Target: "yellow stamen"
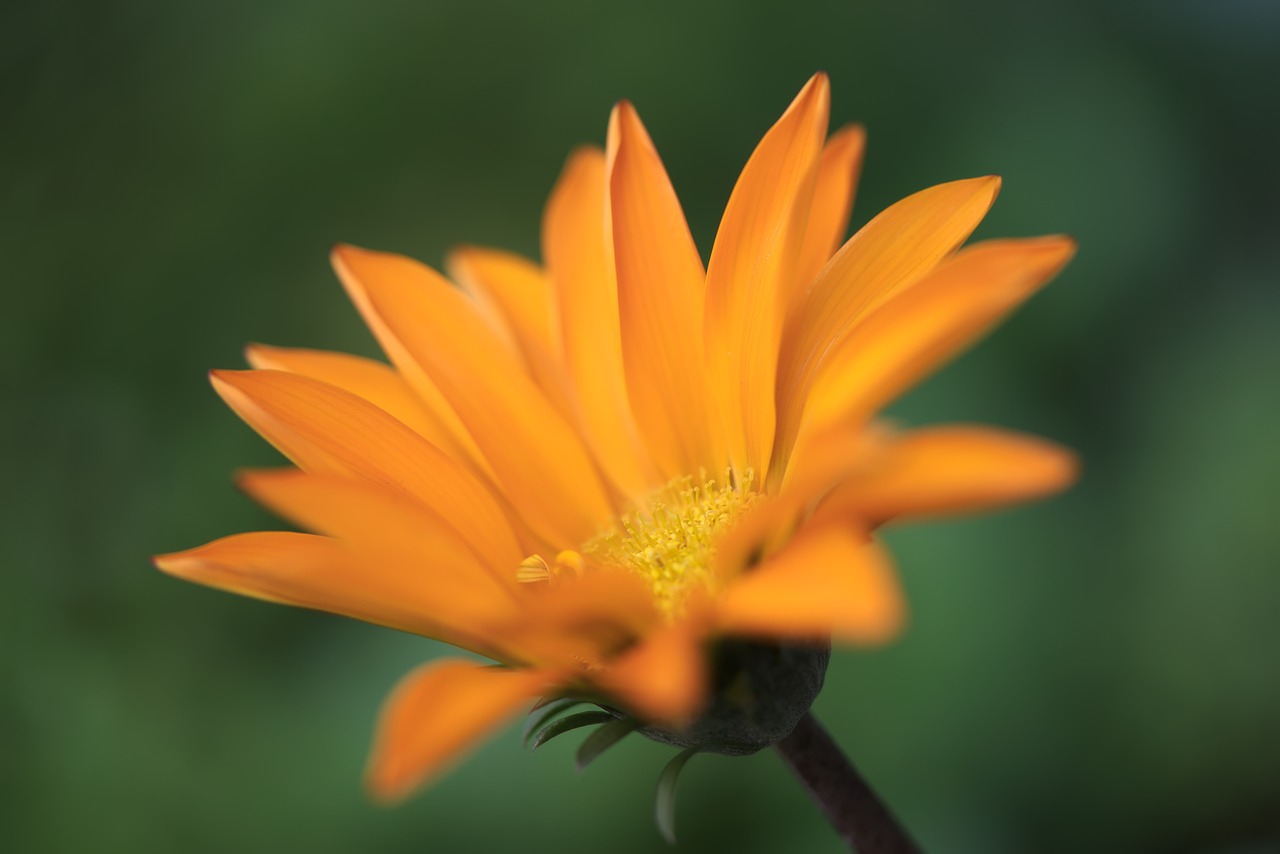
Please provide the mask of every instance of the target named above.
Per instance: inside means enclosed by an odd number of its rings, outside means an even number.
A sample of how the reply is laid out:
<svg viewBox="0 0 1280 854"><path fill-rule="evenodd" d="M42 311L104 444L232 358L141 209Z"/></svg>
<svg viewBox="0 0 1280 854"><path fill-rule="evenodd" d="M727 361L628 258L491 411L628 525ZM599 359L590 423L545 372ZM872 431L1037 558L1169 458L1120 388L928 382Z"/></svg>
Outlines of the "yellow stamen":
<svg viewBox="0 0 1280 854"><path fill-rule="evenodd" d="M677 478L649 499L644 506L620 517L612 530L604 532L585 544L582 552L595 561L627 568L648 581L660 606L668 613L676 612L687 593L696 586L713 587L711 567L715 546L721 536L755 500L758 494L751 489L755 473L749 469L741 479L729 470L723 484L707 479L704 472L697 483L692 477Z"/></svg>

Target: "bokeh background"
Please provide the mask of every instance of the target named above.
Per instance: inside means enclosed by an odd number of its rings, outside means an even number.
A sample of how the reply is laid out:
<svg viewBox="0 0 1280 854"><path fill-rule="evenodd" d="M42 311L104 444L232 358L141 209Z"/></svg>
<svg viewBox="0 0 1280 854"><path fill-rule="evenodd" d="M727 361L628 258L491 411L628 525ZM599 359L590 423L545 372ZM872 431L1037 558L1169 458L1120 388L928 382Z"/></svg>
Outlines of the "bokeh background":
<svg viewBox="0 0 1280 854"><path fill-rule="evenodd" d="M570 736L531 756L511 729L424 795L390 812L369 805L358 785L371 722L385 692L406 669L442 651L429 640L196 588L156 573L147 556L275 523L229 485L232 469L278 459L214 397L203 376L209 367L239 367L245 341L375 352L325 262L338 239L439 263L449 246L468 241L535 253L541 204L572 145L601 141L610 104L632 98L660 147L705 254L734 178L758 139L815 69L832 74L834 123L865 122L870 143L855 225L898 198L937 181L1000 172L1006 186L979 237L1071 232L1083 247L1068 272L996 334L893 409L907 423L975 419L1044 434L1081 449L1086 476L1068 496L1001 515L891 533L914 611L910 632L889 648L839 652L816 710L928 848L953 852L1276 851L1280 805L1280 178L1276 83L1280 80L1280 5L1266 0L983 2L343 3L327 0L228 3L30 0L0 10L0 249L4 260L0 363L4 375L0 723L0 848L27 851L666 851L651 823L653 785L670 749L633 739L576 776ZM682 851L840 851L838 842L771 752L746 759L699 757L685 771L678 808Z"/></svg>

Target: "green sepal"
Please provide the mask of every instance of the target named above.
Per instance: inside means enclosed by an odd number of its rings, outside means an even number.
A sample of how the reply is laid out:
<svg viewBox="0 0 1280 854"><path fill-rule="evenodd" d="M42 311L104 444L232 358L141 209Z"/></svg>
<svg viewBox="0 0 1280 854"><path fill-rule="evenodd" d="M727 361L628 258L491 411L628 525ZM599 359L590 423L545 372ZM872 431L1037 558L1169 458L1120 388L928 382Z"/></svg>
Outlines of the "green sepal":
<svg viewBox="0 0 1280 854"><path fill-rule="evenodd" d="M543 728L553 720L575 706L580 705L583 701L575 699L559 699L534 707L531 712L522 733L522 740L527 748L529 745L530 739L533 733ZM532 714L541 710L541 714Z"/></svg>
<svg viewBox="0 0 1280 854"><path fill-rule="evenodd" d="M584 711L555 720L537 733L530 744L530 748L535 750L553 738L575 729L596 724L604 724L615 720L614 716L605 711Z"/></svg>
<svg viewBox="0 0 1280 854"><path fill-rule="evenodd" d="M639 723L631 717L614 718L606 713L610 721L590 734L581 744L576 754L576 766L578 771L582 771L603 752L639 727Z"/></svg>
<svg viewBox="0 0 1280 854"><path fill-rule="evenodd" d="M681 771L688 760L701 749L694 747L682 751L667 763L659 777L655 801L655 821L659 831L667 843L672 846L676 845L675 828L675 809L677 784Z"/></svg>

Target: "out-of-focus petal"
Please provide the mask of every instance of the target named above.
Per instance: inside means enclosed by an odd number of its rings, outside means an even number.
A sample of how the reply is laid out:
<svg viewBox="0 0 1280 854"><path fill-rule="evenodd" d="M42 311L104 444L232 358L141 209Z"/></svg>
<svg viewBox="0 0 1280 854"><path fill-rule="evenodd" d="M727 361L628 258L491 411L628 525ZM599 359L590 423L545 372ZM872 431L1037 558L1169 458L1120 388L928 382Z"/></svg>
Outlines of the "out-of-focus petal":
<svg viewBox="0 0 1280 854"><path fill-rule="evenodd" d="M404 677L383 706L365 774L369 791L381 801L394 802L439 775L447 766L514 715L521 706L544 690L548 678L538 671L516 671L484 666L461 660L440 660L420 667Z"/></svg>
<svg viewBox="0 0 1280 854"><path fill-rule="evenodd" d="M915 281L956 250L974 230L992 204L1001 184L997 177L985 177L937 185L905 198L879 214L847 241L812 283L787 325L780 354L778 381L778 435L784 449L792 437L817 367L827 353L872 309ZM770 481L777 482L781 473L776 461L770 471Z"/></svg>
<svg viewBox="0 0 1280 854"><path fill-rule="evenodd" d="M895 573L886 555L864 536L840 526L828 525L802 532L789 546L732 584L717 606L719 628L726 633L799 640L823 640L829 637L856 643L877 643L893 637L901 627L905 612L904 601Z"/></svg>
<svg viewBox="0 0 1280 854"><path fill-rule="evenodd" d="M827 355L819 369L803 411L804 429L823 429L834 423L856 424L966 348L1050 279L1068 262L1076 249L1072 239L1056 236L1029 239L990 241L967 248L929 274L925 279L884 305L856 327Z"/></svg>
<svg viewBox="0 0 1280 854"><path fill-rule="evenodd" d="M595 677L595 681L626 704L628 708L648 720L679 726L689 722L701 708L706 699L705 652L702 647L702 635L694 621L678 620L651 633L633 649L620 656Z"/></svg>
<svg viewBox="0 0 1280 854"><path fill-rule="evenodd" d="M580 662L595 666L612 657L621 648L644 636L661 621L651 591L633 572L595 567L580 578L566 580L562 583L549 582L546 589L528 590L521 611L513 621L492 627L495 632L528 650L540 661L551 663Z"/></svg>
<svg viewBox="0 0 1280 854"><path fill-rule="evenodd" d="M1079 466L1076 454L1060 445L1032 436L985 427L958 425L914 430L895 439L876 455L875 461L834 489L824 501L818 514L824 518L855 518L878 524L891 520L944 515L984 510L1046 496L1062 490L1075 480Z"/></svg>

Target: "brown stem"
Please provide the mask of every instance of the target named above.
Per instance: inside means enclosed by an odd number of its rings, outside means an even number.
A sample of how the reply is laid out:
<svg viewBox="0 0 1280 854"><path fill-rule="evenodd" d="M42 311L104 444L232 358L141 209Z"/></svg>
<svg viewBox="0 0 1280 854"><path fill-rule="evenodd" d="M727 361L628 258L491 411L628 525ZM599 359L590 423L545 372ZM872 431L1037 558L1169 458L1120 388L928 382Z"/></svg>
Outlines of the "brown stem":
<svg viewBox="0 0 1280 854"><path fill-rule="evenodd" d="M920 849L860 775L832 738L810 712L805 714L793 732L774 746L850 849L862 854L919 854Z"/></svg>

